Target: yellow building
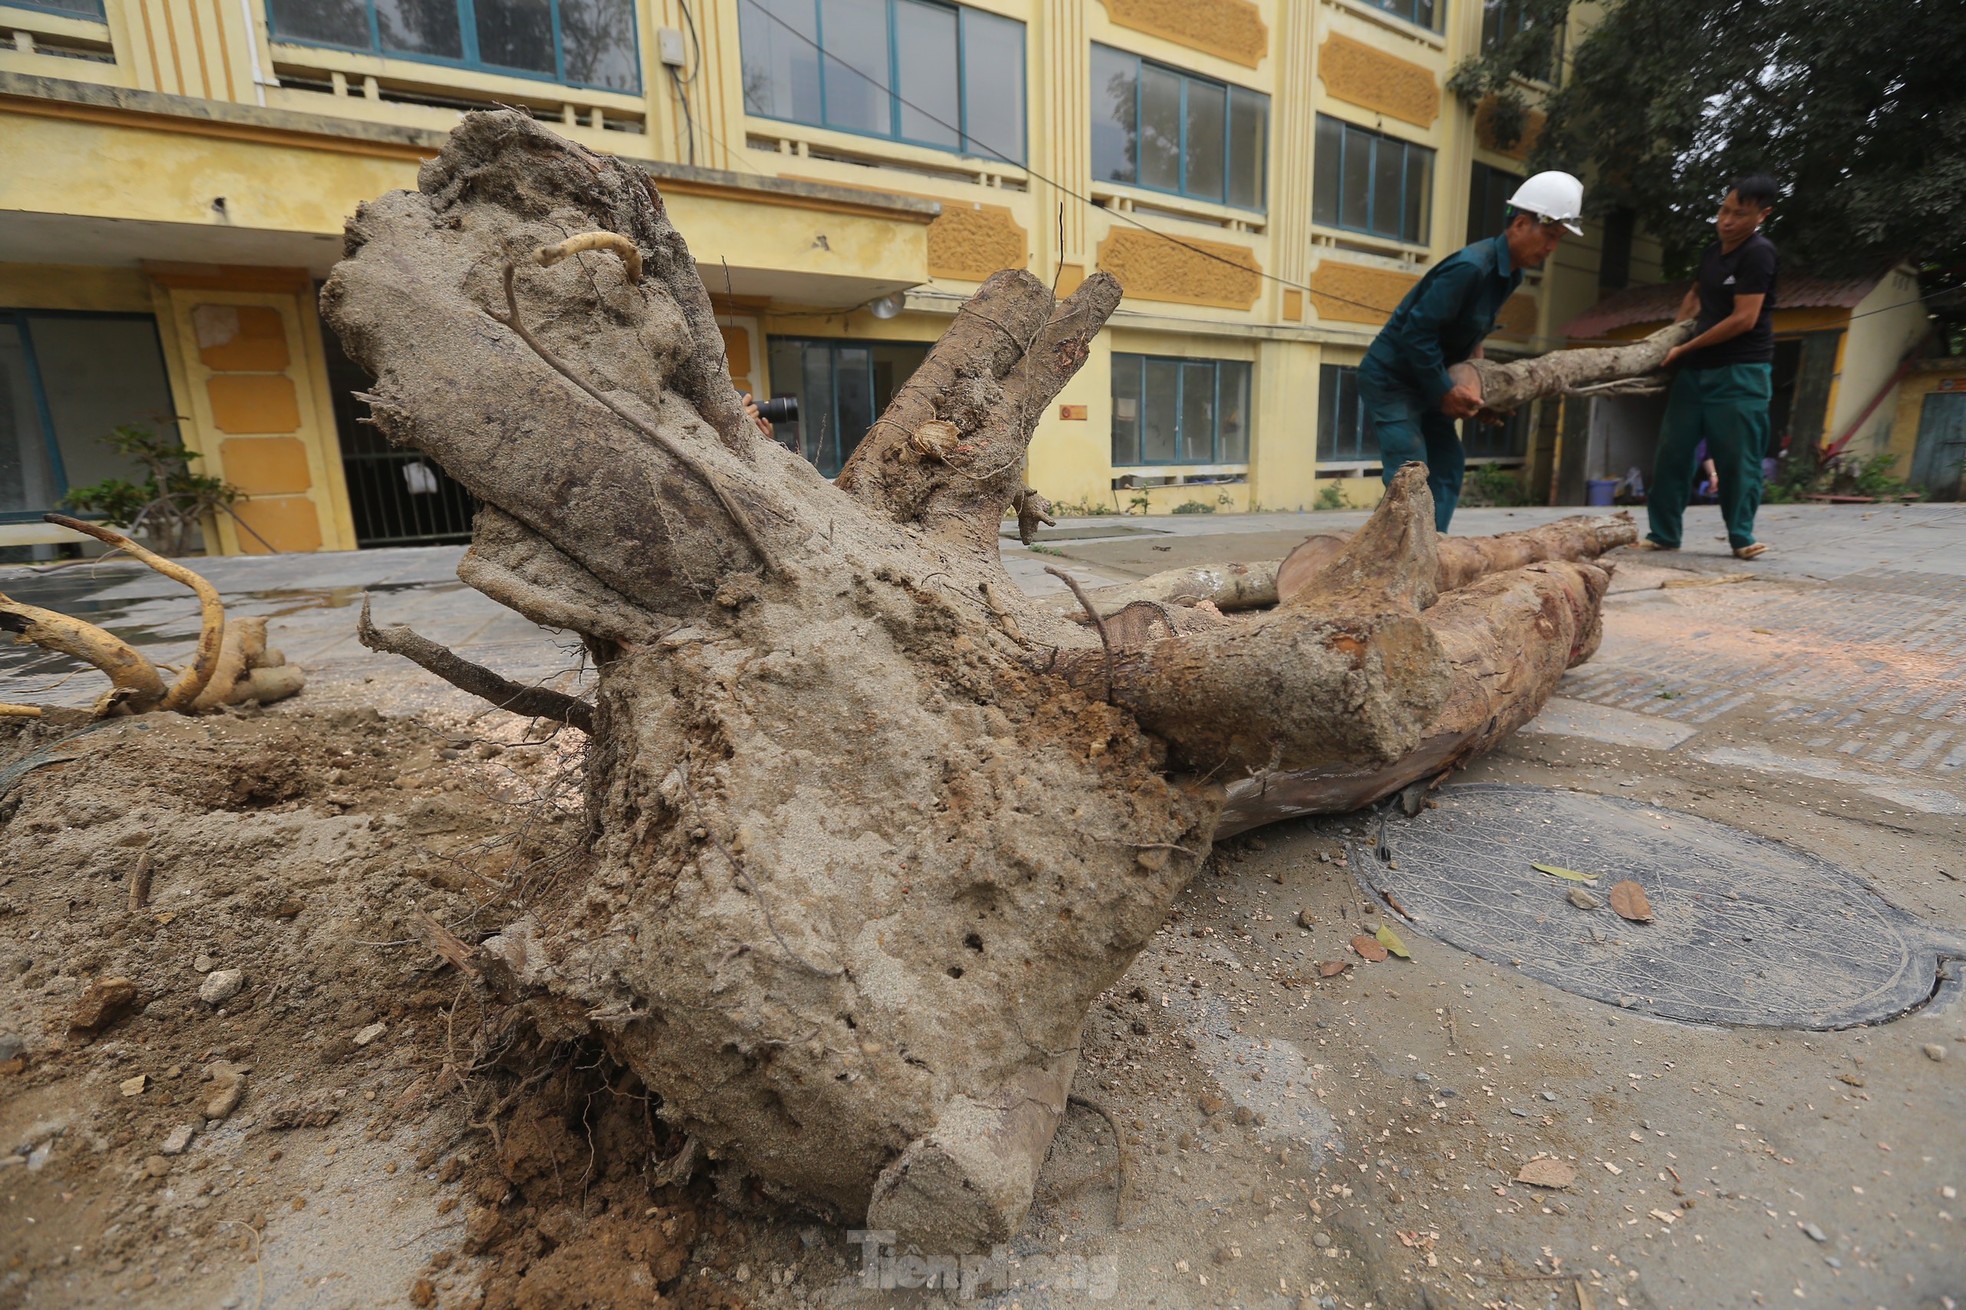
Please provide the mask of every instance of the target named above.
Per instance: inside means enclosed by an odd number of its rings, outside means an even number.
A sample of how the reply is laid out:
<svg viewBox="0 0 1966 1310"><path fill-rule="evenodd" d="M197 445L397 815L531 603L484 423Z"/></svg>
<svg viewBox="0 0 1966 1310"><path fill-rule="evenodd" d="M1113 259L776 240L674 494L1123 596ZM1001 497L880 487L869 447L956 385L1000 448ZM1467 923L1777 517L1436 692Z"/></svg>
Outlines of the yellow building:
<svg viewBox="0 0 1966 1310"><path fill-rule="evenodd" d="M1021 266L1067 290L1097 268L1120 277L1127 300L1033 441L1030 481L1056 500L1089 509L1300 508L1331 483L1376 496L1377 454L1363 434L1350 374L1384 315L1431 264L1496 227L1523 153L1490 150L1476 116L1443 91L1446 75L1484 42L1484 7L1473 0L396 0L15 0L0 7L0 549L51 538L37 518L69 488L123 472L98 439L118 423L169 427L246 496L207 545L220 551L304 550L457 539L468 529L469 499L421 457L385 448L359 420L361 379L316 317L313 292L336 258L344 219L361 200L409 186L462 110L498 104L524 108L573 139L649 168L712 291L739 386L800 399L800 421L781 430L830 474L982 277ZM1598 297L1596 233L1571 244L1506 307L1503 329L1525 350ZM1555 431L1525 415L1510 431L1479 436L1475 462L1548 461ZM1509 0L1489 0L1486 22L1507 21Z"/></svg>

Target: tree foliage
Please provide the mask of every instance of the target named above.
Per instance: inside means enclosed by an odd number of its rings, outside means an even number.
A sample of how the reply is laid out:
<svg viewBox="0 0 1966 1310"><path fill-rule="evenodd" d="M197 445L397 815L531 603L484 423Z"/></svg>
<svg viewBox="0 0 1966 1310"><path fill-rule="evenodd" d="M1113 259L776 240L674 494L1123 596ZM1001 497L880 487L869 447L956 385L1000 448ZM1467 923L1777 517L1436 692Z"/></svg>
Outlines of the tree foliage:
<svg viewBox="0 0 1966 1310"><path fill-rule="evenodd" d="M1730 177L1749 171L1772 172L1784 192L1769 230L1790 265L1827 273L1868 272L1887 260L1908 256L1926 268L1930 284L1957 285L1966 277L1966 95L1966 8L1951 0L1609 0L1599 20L1562 60L1565 72L1542 106L1550 117L1532 150L1532 167L1563 167L1587 176L1593 214L1627 208L1666 245L1670 265L1684 269L1711 237L1709 221ZM1465 100L1498 97L1490 125L1507 128L1537 92L1517 76L1567 20L1571 0L1503 0L1523 16L1511 35L1459 69L1451 85Z"/></svg>

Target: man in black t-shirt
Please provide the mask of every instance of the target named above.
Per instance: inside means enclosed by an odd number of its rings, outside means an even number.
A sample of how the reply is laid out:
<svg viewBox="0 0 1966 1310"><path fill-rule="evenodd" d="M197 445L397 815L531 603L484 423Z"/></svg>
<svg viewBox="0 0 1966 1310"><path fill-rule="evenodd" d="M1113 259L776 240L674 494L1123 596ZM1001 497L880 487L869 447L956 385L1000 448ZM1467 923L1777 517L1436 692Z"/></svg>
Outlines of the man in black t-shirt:
<svg viewBox="0 0 1966 1310"><path fill-rule="evenodd" d="M1639 549L1676 550L1681 544L1683 513L1693 490L1696 450L1704 440L1718 475L1718 498L1735 557L1752 560L1768 548L1754 539L1754 523L1762 492L1762 459L1769 452L1777 262L1775 246L1759 233L1778 195L1774 179L1757 173L1734 181L1715 220L1718 239L1704 251L1697 278L1680 306L1679 322L1697 316L1697 335L1666 355L1665 366L1679 369L1671 385L1648 501L1649 532Z"/></svg>

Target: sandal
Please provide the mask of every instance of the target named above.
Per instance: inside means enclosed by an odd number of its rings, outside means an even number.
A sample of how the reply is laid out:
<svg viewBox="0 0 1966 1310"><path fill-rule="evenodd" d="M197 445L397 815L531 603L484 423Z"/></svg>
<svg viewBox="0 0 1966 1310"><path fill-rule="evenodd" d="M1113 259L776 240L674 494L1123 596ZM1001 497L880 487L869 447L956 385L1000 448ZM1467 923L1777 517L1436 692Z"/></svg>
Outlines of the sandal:
<svg viewBox="0 0 1966 1310"><path fill-rule="evenodd" d="M1743 560L1754 560L1767 552L1768 546L1764 543L1753 543L1748 545L1735 548L1732 553L1735 558Z"/></svg>
<svg viewBox="0 0 1966 1310"><path fill-rule="evenodd" d="M1651 539L1647 538L1632 544L1630 548L1639 551L1675 551L1680 548L1673 546L1667 546Z"/></svg>

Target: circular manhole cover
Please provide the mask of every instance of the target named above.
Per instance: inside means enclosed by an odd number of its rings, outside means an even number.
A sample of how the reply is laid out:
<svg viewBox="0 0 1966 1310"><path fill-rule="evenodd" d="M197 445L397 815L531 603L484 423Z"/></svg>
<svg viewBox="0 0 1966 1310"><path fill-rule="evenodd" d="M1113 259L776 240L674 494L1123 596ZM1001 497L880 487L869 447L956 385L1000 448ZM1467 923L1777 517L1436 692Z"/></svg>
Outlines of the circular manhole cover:
<svg viewBox="0 0 1966 1310"><path fill-rule="evenodd" d="M1940 956L1960 949L1943 945L1929 926L1887 902L1858 877L1806 852L1691 815L1608 797L1516 785L1476 784L1440 790L1436 807L1386 825L1394 868L1380 864L1369 841L1352 849L1352 868L1368 885L1395 898L1418 927L1464 950L1576 994L1680 1021L1826 1030L1891 1019L1923 1004L1935 993ZM1610 887L1625 878L1643 886L1655 917L1649 924L1625 921L1608 908ZM1536 862L1599 876L1591 891L1603 908L1582 910L1567 899L1575 883L1535 871Z"/></svg>

